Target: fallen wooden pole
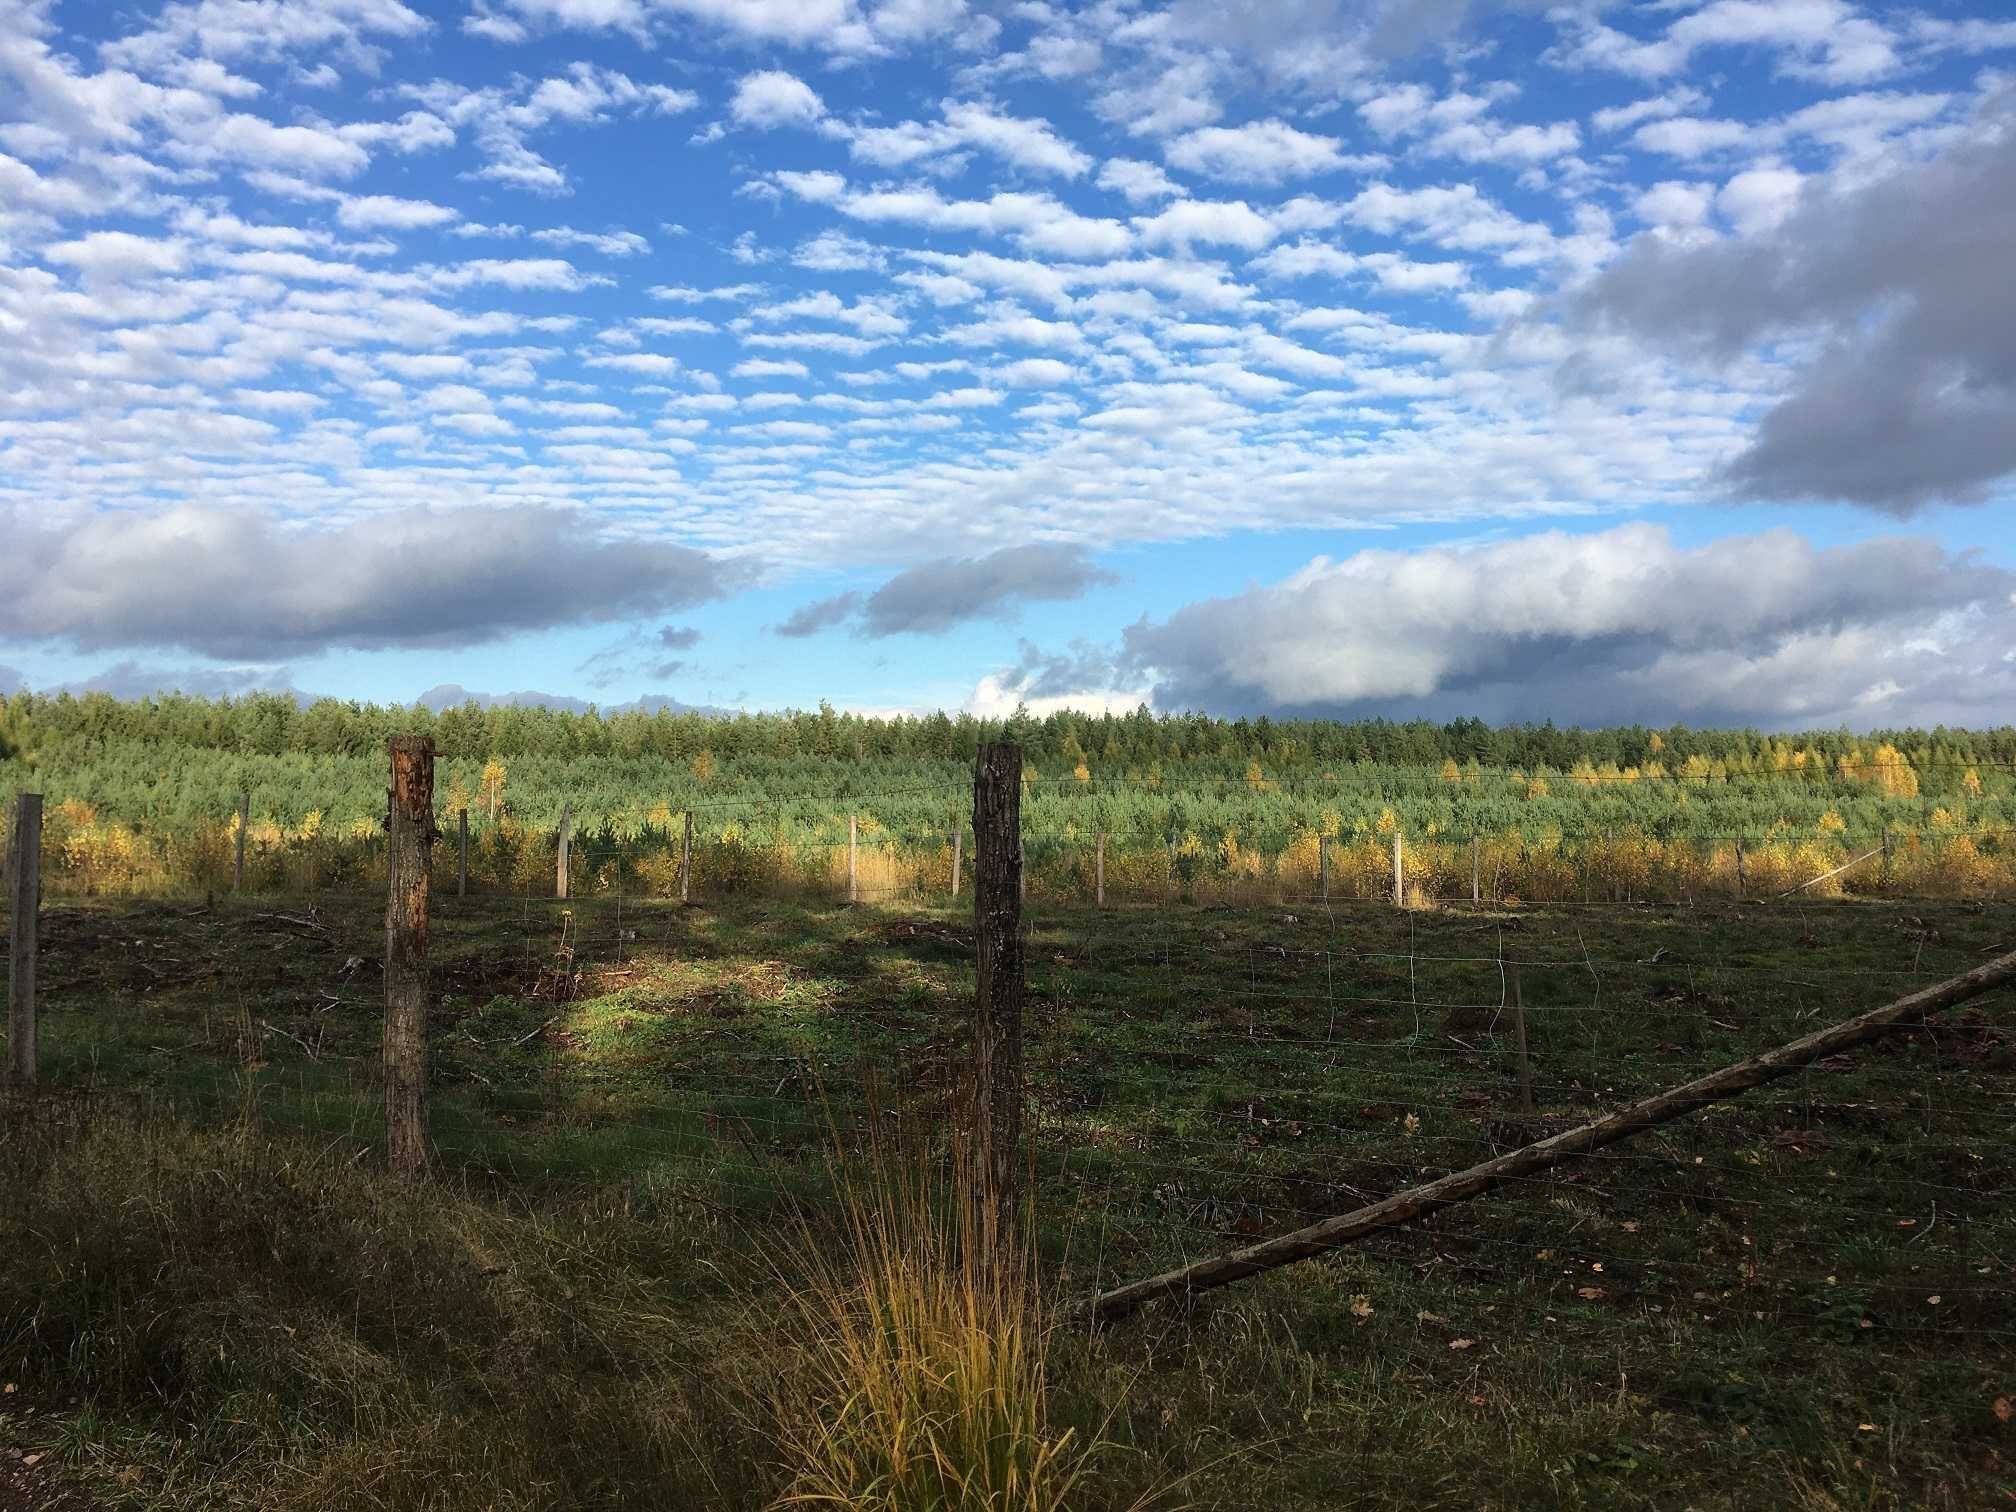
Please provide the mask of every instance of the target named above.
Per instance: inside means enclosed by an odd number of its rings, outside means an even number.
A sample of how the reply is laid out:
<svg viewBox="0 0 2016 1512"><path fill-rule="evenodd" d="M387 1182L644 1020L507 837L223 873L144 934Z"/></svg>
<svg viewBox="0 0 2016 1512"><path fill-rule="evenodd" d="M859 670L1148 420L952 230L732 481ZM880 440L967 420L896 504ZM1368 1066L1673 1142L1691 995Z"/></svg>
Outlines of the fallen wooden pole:
<svg viewBox="0 0 2016 1512"><path fill-rule="evenodd" d="M1634 1103L1591 1122L1314 1225L1105 1292L1091 1301L1086 1310L1098 1321L1123 1317L1151 1302L1212 1289L1334 1249L1483 1194L1504 1181L1528 1176L1621 1141L1711 1104L1789 1074L1819 1060L1922 1020L1925 1016L2016 981L2016 951L1970 971L1774 1049Z"/></svg>

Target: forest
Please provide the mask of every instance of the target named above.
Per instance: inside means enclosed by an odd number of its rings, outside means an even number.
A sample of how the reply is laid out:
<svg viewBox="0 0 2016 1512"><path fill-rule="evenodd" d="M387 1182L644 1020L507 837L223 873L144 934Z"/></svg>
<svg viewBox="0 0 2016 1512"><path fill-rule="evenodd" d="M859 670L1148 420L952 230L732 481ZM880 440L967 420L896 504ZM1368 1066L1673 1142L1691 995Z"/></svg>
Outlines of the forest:
<svg viewBox="0 0 2016 1512"><path fill-rule="evenodd" d="M445 831L467 810L479 883L519 889L551 875L564 810L586 885L666 889L691 815L694 875L718 887L837 885L853 819L858 884L880 893L928 888L947 875L980 743L1010 737L1025 748L1024 832L1035 886L1069 897L1087 889L1095 844L1118 896L1295 895L1317 887L1375 897L1389 888L1396 831L1410 887L1424 899L1466 890L1487 863L1494 897L1652 896L1789 887L1849 862L1851 874L1816 885L1816 896L1876 888L1967 894L2016 886L2008 828L2016 729L1773 733L1755 731L1251 719L1156 713L868 718L831 709L727 716L464 705L443 710L261 695L213 700L177 694L135 701L19 693L0 710L0 791L45 794L55 882L94 892L176 891L217 885L234 848L242 794L252 871L264 886L332 885L369 874L384 807L385 741L397 733L431 734L438 750L437 808Z"/></svg>

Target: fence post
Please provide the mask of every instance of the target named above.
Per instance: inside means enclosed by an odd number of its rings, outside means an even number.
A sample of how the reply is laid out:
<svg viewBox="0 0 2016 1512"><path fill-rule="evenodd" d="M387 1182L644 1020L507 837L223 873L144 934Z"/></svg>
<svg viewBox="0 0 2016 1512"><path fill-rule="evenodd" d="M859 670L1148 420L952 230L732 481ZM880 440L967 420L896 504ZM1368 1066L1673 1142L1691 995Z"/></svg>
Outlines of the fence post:
<svg viewBox="0 0 2016 1512"><path fill-rule="evenodd" d="M1736 895L1738 901L1744 900L1747 890L1744 849L1742 841L1739 836L1735 842Z"/></svg>
<svg viewBox="0 0 2016 1512"><path fill-rule="evenodd" d="M1882 831L1882 857L1881 890L1888 891L1892 881L1892 858L1891 835L1889 827L1885 825Z"/></svg>
<svg viewBox="0 0 2016 1512"><path fill-rule="evenodd" d="M569 870L571 843L571 801L564 803L559 825L556 877L556 898L563 901L569 898Z"/></svg>
<svg viewBox="0 0 2016 1512"><path fill-rule="evenodd" d="M1097 833L1095 853L1095 905L1100 908L1105 907L1105 866L1104 862L1105 836L1103 830Z"/></svg>
<svg viewBox="0 0 2016 1512"><path fill-rule="evenodd" d="M956 899L960 893L963 853L963 830L955 824L952 833L951 896Z"/></svg>
<svg viewBox="0 0 2016 1512"><path fill-rule="evenodd" d="M19 794L14 811L8 869L11 916L7 1081L13 1087L31 1087L36 1083L38 1071L36 988L36 961L39 925L39 873L43 796L37 792Z"/></svg>
<svg viewBox="0 0 2016 1512"><path fill-rule="evenodd" d="M693 815L690 809L685 811L680 870L680 900L682 905L690 902L691 886L691 864L693 837Z"/></svg>
<svg viewBox="0 0 2016 1512"><path fill-rule="evenodd" d="M1396 824L1393 834L1393 903L1396 908L1405 908L1403 843L1401 828Z"/></svg>
<svg viewBox="0 0 2016 1512"><path fill-rule="evenodd" d="M429 737L403 736L389 741L392 783L388 816L388 888L386 918L385 975L386 1010L383 1057L388 1164L395 1173L412 1176L424 1171L428 1160L427 1057L426 1023L429 980L429 900L431 847L437 836L433 815L434 743Z"/></svg>
<svg viewBox="0 0 2016 1512"><path fill-rule="evenodd" d="M1471 844L1472 874L1472 900L1473 906L1481 904L1481 839L1474 831Z"/></svg>
<svg viewBox="0 0 2016 1512"><path fill-rule="evenodd" d="M850 813L847 870L847 900L850 905L858 903L858 882L857 861L858 839L858 817Z"/></svg>
<svg viewBox="0 0 2016 1512"><path fill-rule="evenodd" d="M458 809L459 851L457 897L466 897L468 869L469 843L468 811L466 806Z"/></svg>
<svg viewBox="0 0 2016 1512"><path fill-rule="evenodd" d="M1319 884L1320 898L1327 903L1329 899L1329 866L1327 834L1319 830L1318 839L1319 852L1318 856Z"/></svg>
<svg viewBox="0 0 2016 1512"><path fill-rule="evenodd" d="M1020 821L1022 751L1018 743L996 742L980 747L974 782L976 975L974 1154L975 1195L982 1243L993 1242L1013 1233L1019 1207L1017 1183L1022 1099L1022 1012L1025 987L1021 892L1023 854Z"/></svg>
<svg viewBox="0 0 2016 1512"><path fill-rule="evenodd" d="M246 836L249 825L249 792L242 793L238 810L238 822L235 847L233 892L243 892Z"/></svg>

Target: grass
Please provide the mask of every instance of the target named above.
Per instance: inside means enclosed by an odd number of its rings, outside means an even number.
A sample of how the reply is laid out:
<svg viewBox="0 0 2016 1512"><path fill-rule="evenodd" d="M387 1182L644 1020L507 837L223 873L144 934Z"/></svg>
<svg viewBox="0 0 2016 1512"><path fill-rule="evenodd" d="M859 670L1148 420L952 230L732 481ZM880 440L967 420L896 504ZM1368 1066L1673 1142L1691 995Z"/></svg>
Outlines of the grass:
<svg viewBox="0 0 2016 1512"><path fill-rule="evenodd" d="M957 1279L958 1236L836 1186L827 1137L883 1119L941 1153L959 1107L971 970L966 919L751 900L718 909L438 900L434 1032L439 1179L414 1193L376 1175L377 910L367 898L281 905L51 908L43 944L45 1099L7 1125L0 1162L0 1368L58 1410L49 1431L113 1505L180 1507L758 1507L874 1481L931 1453L889 1450L888 1423L942 1422L947 1443L1014 1446L1018 1475L1048 1452L1074 1509L1127 1508L1162 1486L1196 1507L1973 1507L2016 1496L2010 1117L2016 1017L2008 996L1426 1224L1092 1337L918 1278ZM1030 1125L1040 1296L1050 1302L1354 1204L1973 965L2010 939L2006 914L1958 905L1820 904L1766 908L1038 911L1030 944ZM1523 1108L1499 972L1519 960L1536 1094ZM999 1408L966 1424L929 1393L955 1366L981 1385L949 1398Z"/></svg>

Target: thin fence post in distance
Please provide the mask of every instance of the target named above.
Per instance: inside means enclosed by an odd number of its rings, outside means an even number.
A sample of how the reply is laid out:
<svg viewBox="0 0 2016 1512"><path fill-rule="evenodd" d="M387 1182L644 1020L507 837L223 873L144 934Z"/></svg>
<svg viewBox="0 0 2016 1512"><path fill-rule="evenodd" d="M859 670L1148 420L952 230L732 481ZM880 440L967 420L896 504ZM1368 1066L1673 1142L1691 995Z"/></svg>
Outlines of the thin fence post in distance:
<svg viewBox="0 0 2016 1512"><path fill-rule="evenodd" d="M1473 906L1481 903L1481 838L1473 832L1471 843L1472 874L1471 879L1471 899Z"/></svg>
<svg viewBox="0 0 2016 1512"><path fill-rule="evenodd" d="M858 882L857 861L858 839L858 816L849 814L849 829L847 871L847 901L851 905L858 903Z"/></svg>
<svg viewBox="0 0 2016 1512"><path fill-rule="evenodd" d="M963 854L963 829L955 823L951 834L952 848L951 873L951 896L956 899L960 895Z"/></svg>
<svg viewBox="0 0 2016 1512"><path fill-rule="evenodd" d="M694 827L692 810L685 811L680 870L680 900L682 904L690 903L693 836Z"/></svg>
<svg viewBox="0 0 2016 1512"><path fill-rule="evenodd" d="M1095 849L1095 905L1103 909L1105 905L1105 835L1102 829L1096 834Z"/></svg>
<svg viewBox="0 0 2016 1512"><path fill-rule="evenodd" d="M428 1079L426 1022L429 985L429 905L431 846L437 837L433 809L435 747L430 737L402 736L389 741L392 783L387 821L388 884L386 918L383 1066L388 1164L396 1174L411 1176L423 1172L428 1162Z"/></svg>
<svg viewBox="0 0 2016 1512"><path fill-rule="evenodd" d="M38 793L20 793L14 809L7 875L11 909L9 977L10 991L7 1067L8 1084L15 1087L33 1087L38 1075L36 972L39 925L40 867L43 797Z"/></svg>
<svg viewBox="0 0 2016 1512"><path fill-rule="evenodd" d="M244 869L247 831L249 826L249 792L241 794L238 810L238 822L235 843L233 883L233 893L243 892L244 884Z"/></svg>
<svg viewBox="0 0 2016 1512"><path fill-rule="evenodd" d="M466 897L468 873L469 841L468 811L466 806L458 809L459 850L458 873L458 897Z"/></svg>
<svg viewBox="0 0 2016 1512"><path fill-rule="evenodd" d="M571 837L571 801L564 803L559 823L556 874L556 898L563 901L569 899L569 872Z"/></svg>
<svg viewBox="0 0 2016 1512"><path fill-rule="evenodd" d="M1319 830L1318 839L1318 856L1319 890L1321 900L1328 902L1330 895L1328 842L1327 834Z"/></svg>
<svg viewBox="0 0 2016 1512"><path fill-rule="evenodd" d="M1396 908L1405 908L1403 840L1400 827L1396 824L1393 834L1392 873L1393 903Z"/></svg>
<svg viewBox="0 0 2016 1512"><path fill-rule="evenodd" d="M1887 892L1892 882L1892 857L1891 834L1889 827L1885 825L1882 831L1882 858L1881 889Z"/></svg>
<svg viewBox="0 0 2016 1512"><path fill-rule="evenodd" d="M1744 850L1742 841L1739 836L1735 841L1736 894L1738 901L1744 901L1747 891L1747 885Z"/></svg>
<svg viewBox="0 0 2016 1512"><path fill-rule="evenodd" d="M1023 1090L1022 1015L1025 987L1025 961L1021 899L1023 856L1020 816L1022 750L1015 742L993 742L980 747L974 787L976 983L974 1149L975 1198L983 1243L1012 1234L1018 1213L1019 1148Z"/></svg>

